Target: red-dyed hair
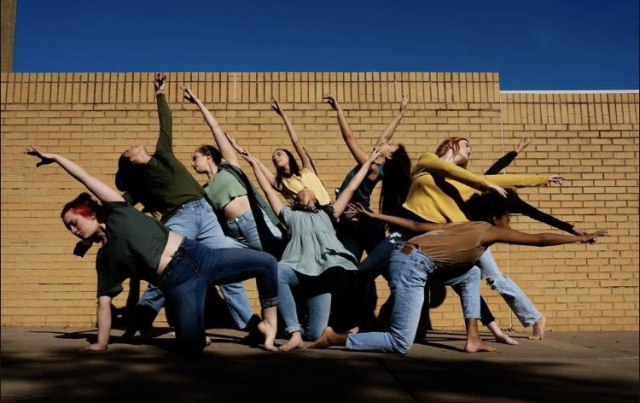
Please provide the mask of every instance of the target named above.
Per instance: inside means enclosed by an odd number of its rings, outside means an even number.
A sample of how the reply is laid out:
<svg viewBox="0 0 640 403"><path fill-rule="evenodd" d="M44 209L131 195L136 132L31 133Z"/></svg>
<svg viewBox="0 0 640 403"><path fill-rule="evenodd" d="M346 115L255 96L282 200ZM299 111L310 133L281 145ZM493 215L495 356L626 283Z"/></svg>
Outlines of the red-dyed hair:
<svg viewBox="0 0 640 403"><path fill-rule="evenodd" d="M63 208L61 212L61 218L70 210L77 214L81 215L84 217L89 217L95 214L98 222L103 223L105 222L110 210L93 199L90 194L83 192L73 200L67 203Z"/></svg>

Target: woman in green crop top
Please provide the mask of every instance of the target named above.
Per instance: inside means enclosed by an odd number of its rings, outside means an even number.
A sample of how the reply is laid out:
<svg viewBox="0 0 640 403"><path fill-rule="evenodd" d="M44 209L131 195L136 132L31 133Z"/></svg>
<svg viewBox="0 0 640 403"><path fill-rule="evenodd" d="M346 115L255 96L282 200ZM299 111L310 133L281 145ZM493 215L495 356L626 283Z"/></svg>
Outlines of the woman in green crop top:
<svg viewBox="0 0 640 403"><path fill-rule="evenodd" d="M100 200L101 204L93 200L89 194L84 193L66 205L62 210L61 217L68 230L78 238L102 244L96 259L98 279L97 305L98 341L81 350L100 351L107 350L111 327L111 301L123 290L122 283L128 278L136 278L145 280L159 288L175 315L176 340L182 353L199 354L206 345L204 314L205 295L210 284L227 284L256 278L263 318L257 327L264 336L264 347L268 350L277 350L274 344L277 330L277 264L273 257L263 252L248 250L239 254L236 249L226 248L212 249L178 234L157 221L127 204L121 195L73 162L56 154L42 153L34 147L27 149L25 153L41 159L37 166L56 163L81 183Z"/></svg>
<svg viewBox="0 0 640 403"><path fill-rule="evenodd" d="M280 222L271 209L256 190L239 166L237 154L229 138L221 128L214 116L196 96L189 86L181 84L185 99L197 105L212 133L218 147L204 145L197 148L193 154L191 166L197 173L207 175L208 181L204 186L205 192L228 235L234 238L247 247L268 252L278 257L284 247L280 241L282 237L282 233L278 227Z"/></svg>

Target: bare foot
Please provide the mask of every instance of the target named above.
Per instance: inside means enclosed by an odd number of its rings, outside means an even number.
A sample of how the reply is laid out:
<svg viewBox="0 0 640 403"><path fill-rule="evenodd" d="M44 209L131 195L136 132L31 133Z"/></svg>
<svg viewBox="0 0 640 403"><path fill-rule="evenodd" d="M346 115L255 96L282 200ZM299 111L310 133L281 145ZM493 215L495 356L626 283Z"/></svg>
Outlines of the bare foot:
<svg viewBox="0 0 640 403"><path fill-rule="evenodd" d="M277 332L277 327L265 320L262 320L257 326L259 331L265 336L264 349L268 351L279 351L278 347L275 346L275 340Z"/></svg>
<svg viewBox="0 0 640 403"><path fill-rule="evenodd" d="M294 332L291 336L290 340L284 345L279 348L279 351L284 352L292 351L298 349L300 349L304 347L304 343L300 332Z"/></svg>
<svg viewBox="0 0 640 403"><path fill-rule="evenodd" d="M538 322L536 322L533 326L533 332L532 336L529 337L529 340L542 340L544 337L544 335L547 319L544 315L542 315Z"/></svg>
<svg viewBox="0 0 640 403"><path fill-rule="evenodd" d="M498 335L495 335L495 341L498 343L509 345L518 345L519 343L504 333L502 333Z"/></svg>
<svg viewBox="0 0 640 403"><path fill-rule="evenodd" d="M464 347L464 351L468 353L485 352L496 352L497 350L496 348L486 343L480 339L471 340L467 339Z"/></svg>
<svg viewBox="0 0 640 403"><path fill-rule="evenodd" d="M348 334L341 334L337 333L330 327L326 327L320 337L313 343L308 347L314 349L323 349L327 348L331 346L345 346ZM358 328L354 328L350 333L354 333L357 332Z"/></svg>

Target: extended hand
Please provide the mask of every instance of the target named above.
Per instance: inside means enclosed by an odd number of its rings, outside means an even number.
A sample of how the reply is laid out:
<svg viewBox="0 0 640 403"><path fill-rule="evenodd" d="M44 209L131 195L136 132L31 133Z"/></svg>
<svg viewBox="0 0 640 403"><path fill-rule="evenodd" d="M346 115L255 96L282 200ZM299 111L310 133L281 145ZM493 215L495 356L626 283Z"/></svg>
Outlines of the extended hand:
<svg viewBox="0 0 640 403"><path fill-rule="evenodd" d="M335 97L330 94L327 93L323 95L323 100L327 102L332 108L332 109L337 110L339 106L338 107L338 103L335 98Z"/></svg>
<svg viewBox="0 0 640 403"><path fill-rule="evenodd" d="M525 149L526 147L532 143L533 139L532 139L528 137L525 137L521 139L515 151L518 153L519 153Z"/></svg>
<svg viewBox="0 0 640 403"><path fill-rule="evenodd" d="M163 92L165 87L166 79L166 75L162 73L157 73L155 78L154 85L156 92Z"/></svg>
<svg viewBox="0 0 640 403"><path fill-rule="evenodd" d="M271 106L274 111L280 115L284 114L283 113L278 101L273 97L272 98L272 102Z"/></svg>
<svg viewBox="0 0 640 403"><path fill-rule="evenodd" d="M409 96L404 94L401 102L400 111L403 112L406 110L408 104L409 98Z"/></svg>
<svg viewBox="0 0 640 403"><path fill-rule="evenodd" d="M41 161L37 162L36 167L39 167L43 165L47 165L52 163L55 162L54 157L55 159L55 154L49 153L44 154L38 151L35 147L36 146L31 146L31 148L27 148L23 153L25 154L34 156L41 159Z"/></svg>
<svg viewBox="0 0 640 403"><path fill-rule="evenodd" d="M181 85L178 87L184 91L184 93L183 98L192 103L194 103L196 102L196 98L189 86L185 85Z"/></svg>
<svg viewBox="0 0 640 403"><path fill-rule="evenodd" d="M562 181L566 179L560 175L554 174L556 175L550 175L549 178L549 182L552 183L556 183L561 186L562 186Z"/></svg>

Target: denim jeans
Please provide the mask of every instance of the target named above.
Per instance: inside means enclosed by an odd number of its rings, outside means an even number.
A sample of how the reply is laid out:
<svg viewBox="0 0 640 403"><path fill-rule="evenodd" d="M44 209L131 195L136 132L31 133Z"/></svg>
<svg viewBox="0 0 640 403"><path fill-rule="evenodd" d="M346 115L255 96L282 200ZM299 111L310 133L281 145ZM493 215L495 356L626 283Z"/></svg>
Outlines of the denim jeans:
<svg viewBox="0 0 640 403"><path fill-rule="evenodd" d="M235 239L245 247L260 251L264 250L261 243L253 212L250 209L242 214L234 218L227 220L227 227L229 231L229 236ZM273 235L278 238L282 238L282 233L268 218L264 212L262 217Z"/></svg>
<svg viewBox="0 0 640 403"><path fill-rule="evenodd" d="M184 204L165 224L169 229L186 238L195 240L212 249L227 248L239 248L243 247L240 243L224 234L215 214L207 200L203 198L199 200ZM240 329L245 329L253 313L245 288L241 283L234 283L220 286L220 290L235 322ZM136 308L132 322L135 329L145 330L150 328L158 313L164 304L165 299L161 291L156 287L150 284L141 297ZM176 314L171 312L172 316Z"/></svg>
<svg viewBox="0 0 640 403"><path fill-rule="evenodd" d="M299 331L305 339L316 340L328 325L331 308L331 293L321 287L314 289L314 287L308 287L309 283L319 280L317 277L306 276L295 272L289 265L278 263L278 309L284 321L286 332L290 334ZM297 313L297 307L293 293L292 288L301 287L301 279L307 285L301 294L306 301L307 309L307 324L303 327L300 323Z"/></svg>
<svg viewBox="0 0 640 403"><path fill-rule="evenodd" d="M374 281L380 274L388 279L388 274L389 258L397 244L402 244L408 240L407 236L398 232L394 232L388 237L381 241L367 256L359 265L358 269L366 280L364 293L365 303L364 302L365 310L364 315L368 315L371 312L375 311L377 304L377 292Z"/></svg>
<svg viewBox="0 0 640 403"><path fill-rule="evenodd" d="M482 277L492 289L497 291L502 297L516 316L523 326L528 327L538 322L542 315L519 287L515 283L515 282L503 274L499 269L489 249L478 260L477 265L480 269Z"/></svg>
<svg viewBox="0 0 640 403"><path fill-rule="evenodd" d="M391 255L389 271L389 284L393 302L388 332L376 332L349 334L346 343L346 348L352 350L365 350L406 354L412 345L415 338L424 300L424 288L428 278L436 268L435 263L426 255L417 249L412 250L406 254L402 251L403 244L399 243ZM465 317L480 317L479 286L480 276L478 270L468 270L449 274L446 283L454 286L460 290Z"/></svg>
<svg viewBox="0 0 640 403"><path fill-rule="evenodd" d="M167 299L167 305L175 315L176 338L182 351L190 353L200 353L205 345L205 333L204 308L207 289L210 284L231 284L255 277L261 307L265 308L277 305L278 297L277 262L271 255L260 251L247 250L240 253L235 248L212 249L192 240L185 238L161 275L157 278L157 285Z"/></svg>

